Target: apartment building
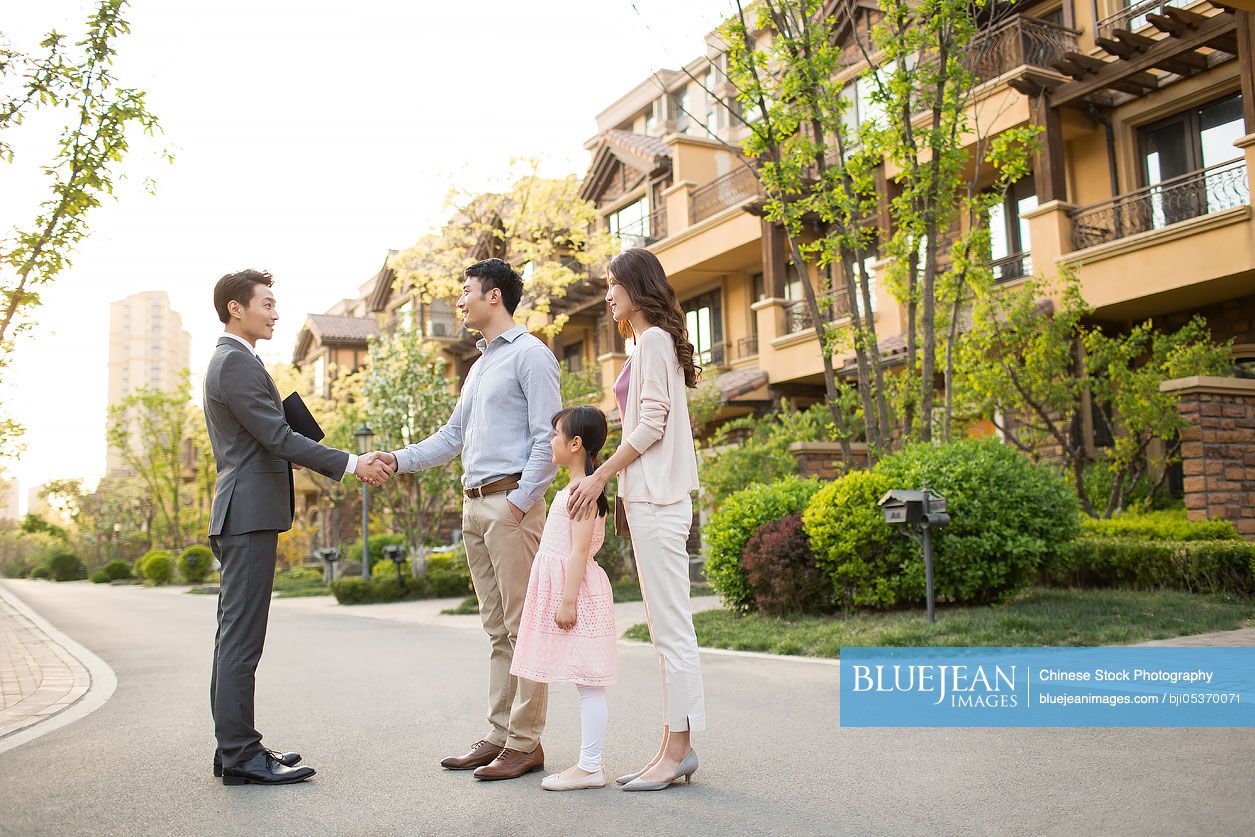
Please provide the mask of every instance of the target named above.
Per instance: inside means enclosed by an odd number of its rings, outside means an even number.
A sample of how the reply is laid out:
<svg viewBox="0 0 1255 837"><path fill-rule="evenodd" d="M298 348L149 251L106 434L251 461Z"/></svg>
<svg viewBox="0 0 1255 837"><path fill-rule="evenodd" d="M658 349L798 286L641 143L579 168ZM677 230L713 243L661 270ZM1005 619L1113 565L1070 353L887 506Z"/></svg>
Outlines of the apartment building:
<svg viewBox="0 0 1255 837"><path fill-rule="evenodd" d="M0 479L0 524L18 522L20 518L19 508L20 488L17 479Z"/></svg>
<svg viewBox="0 0 1255 837"><path fill-rule="evenodd" d="M111 408L142 389L176 391L190 366L190 335L183 327L181 316L172 309L168 295L163 290L135 294L111 304L108 363L108 403ZM111 448L107 455L106 476L125 476L128 472L121 451Z"/></svg>
<svg viewBox="0 0 1255 837"><path fill-rule="evenodd" d="M979 83L969 104L987 136L1029 123L1043 127L1042 146L1029 177L1019 182L990 218L994 277L1010 286L1036 271L1054 275L1062 266L1074 266L1097 319L1119 326L1152 317L1168 328L1196 313L1206 317L1217 340L1235 339L1235 362L1255 366L1255 228L1248 189L1255 160L1255 40L1248 0L1126 3L1122 0L1050 0L1023 3L972 50ZM803 304L800 283L785 259L783 233L753 213L759 200L754 179L727 147L743 137L714 35L704 55L680 70L656 72L598 114L582 196L596 203L606 228L626 246L647 246L660 258L678 294L700 362L718 372L729 416L771 404L784 395L802 403L822 397L822 362L813 322ZM554 307L571 317L553 347L568 366L598 365L606 393L624 361L624 347L601 303L605 277L590 277ZM873 309L882 350L891 355L904 349L905 312L883 287L874 287ZM868 105L859 76L867 68L855 61L833 81L847 89L855 116ZM875 3L835 0L828 9L863 28L879 16ZM852 310L842 291L822 298L824 317L838 323ZM853 374L853 356L841 359L845 374ZM867 266L873 278L884 264L873 259ZM994 172L976 169L991 184Z"/></svg>

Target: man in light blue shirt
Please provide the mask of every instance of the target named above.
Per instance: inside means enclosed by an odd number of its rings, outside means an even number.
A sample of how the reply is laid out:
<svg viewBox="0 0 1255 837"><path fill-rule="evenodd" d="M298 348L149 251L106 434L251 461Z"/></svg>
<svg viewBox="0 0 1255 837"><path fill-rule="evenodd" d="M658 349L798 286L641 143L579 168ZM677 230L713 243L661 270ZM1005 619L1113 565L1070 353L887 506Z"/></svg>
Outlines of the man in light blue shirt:
<svg viewBox="0 0 1255 837"><path fill-rule="evenodd" d="M482 354L471 369L449 421L428 439L381 456L401 474L447 463L460 453L464 471L463 535L483 625L491 640L488 733L464 755L444 759L441 766L454 770L474 769L476 778L490 780L514 778L544 766L540 738L546 719L547 685L512 676L510 670L532 563L545 521L544 493L557 472L551 454L552 416L561 409L558 362L547 346L514 322L513 315L522 295L522 278L501 259L487 259L466 268L462 294L457 303L466 327L482 333L477 345Z"/></svg>

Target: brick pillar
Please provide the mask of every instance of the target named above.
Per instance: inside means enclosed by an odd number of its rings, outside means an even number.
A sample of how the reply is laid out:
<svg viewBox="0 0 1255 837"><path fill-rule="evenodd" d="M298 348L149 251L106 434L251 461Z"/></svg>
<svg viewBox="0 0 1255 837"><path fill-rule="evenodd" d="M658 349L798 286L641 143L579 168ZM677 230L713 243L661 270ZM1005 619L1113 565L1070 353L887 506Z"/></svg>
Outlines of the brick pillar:
<svg viewBox="0 0 1255 837"><path fill-rule="evenodd" d="M1189 519L1220 518L1230 520L1244 537L1255 541L1255 380L1232 378L1196 376L1163 382L1160 390L1177 394L1179 412L1189 425L1181 431L1185 502Z"/></svg>
<svg viewBox="0 0 1255 837"><path fill-rule="evenodd" d="M800 476L804 478L817 477L823 480L833 481L847 471L866 468L868 461L866 443L851 443L852 462L847 466L840 465L842 454L840 444L833 442L794 442L789 447L789 451L798 462Z"/></svg>

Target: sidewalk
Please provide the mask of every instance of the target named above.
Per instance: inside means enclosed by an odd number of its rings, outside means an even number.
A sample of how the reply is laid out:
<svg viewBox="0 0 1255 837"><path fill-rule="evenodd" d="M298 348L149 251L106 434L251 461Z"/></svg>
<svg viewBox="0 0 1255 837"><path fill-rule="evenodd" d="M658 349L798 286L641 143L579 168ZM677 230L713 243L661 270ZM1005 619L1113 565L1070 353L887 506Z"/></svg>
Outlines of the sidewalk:
<svg viewBox="0 0 1255 837"><path fill-rule="evenodd" d="M88 690L92 681L87 669L41 629L0 595L0 741L59 713L78 702Z"/></svg>

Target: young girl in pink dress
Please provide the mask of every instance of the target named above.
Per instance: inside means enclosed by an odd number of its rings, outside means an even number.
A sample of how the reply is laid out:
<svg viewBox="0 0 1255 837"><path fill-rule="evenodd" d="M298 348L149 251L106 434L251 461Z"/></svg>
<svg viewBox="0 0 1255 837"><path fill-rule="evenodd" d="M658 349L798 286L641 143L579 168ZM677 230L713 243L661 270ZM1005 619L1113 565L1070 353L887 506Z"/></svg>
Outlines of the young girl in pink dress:
<svg viewBox="0 0 1255 837"><path fill-rule="evenodd" d="M608 430L605 415L595 407L581 406L560 411L553 417L554 435L551 441L554 463L570 470L570 484L555 495L532 567L510 674L539 682L576 684L580 694L582 739L579 764L544 779L541 786L547 790L572 790L603 787L608 783L600 761L608 718L605 687L615 682L617 674L617 634L614 623L612 590L608 577L593 558L604 541L604 518L609 508L603 493L597 500L598 514L574 521L568 515L567 494L597 467L596 457L605 443Z"/></svg>

